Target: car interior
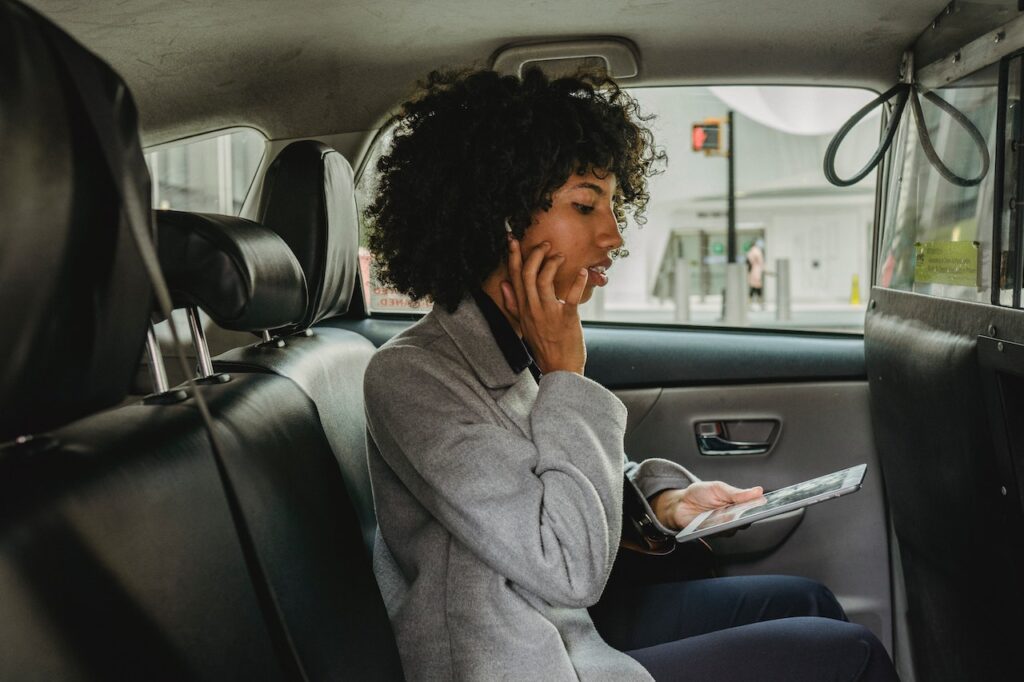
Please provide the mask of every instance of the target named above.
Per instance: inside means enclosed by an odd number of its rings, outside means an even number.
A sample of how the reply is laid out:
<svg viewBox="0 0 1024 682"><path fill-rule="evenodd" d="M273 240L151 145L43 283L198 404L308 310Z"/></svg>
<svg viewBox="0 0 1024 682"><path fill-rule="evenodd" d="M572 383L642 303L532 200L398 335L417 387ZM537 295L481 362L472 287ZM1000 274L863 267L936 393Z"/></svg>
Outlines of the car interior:
<svg viewBox="0 0 1024 682"><path fill-rule="evenodd" d="M0 680L185 679L399 680L406 678L372 565L377 515L367 470L362 375L375 349L419 319L418 303L391 307L366 265L362 209L373 190L374 161L387 146L390 117L432 68L488 68L514 75L533 65L557 73L598 66L641 99L697 86L813 86L867 91L844 116L878 110L850 133L868 146L838 173L832 127L811 156L818 182L863 167L873 175L842 197L798 195L794 211L831 203L860 206L853 241L810 221L825 251L861 247L867 268L850 297L857 330L741 324L676 318L614 319L615 300L585 320L588 376L613 391L629 408L625 450L633 459L670 458L706 479L773 489L863 463L868 473L858 493L754 523L739 532L681 546L672 559L637 557L655 581L685 574L688 559L712 575L798 574L829 585L849 616L883 641L905 682L1018 679L1015 648L1024 629L1024 432L1019 415L1024 407L1024 237L1021 91L1024 86L1024 4L1003 0L882 2L766 1L511 4L491 1L212 2L0 0L0 315L0 511ZM206 141L220 146L221 172L241 177L209 207L180 206L160 192L170 171L154 159ZM242 128L259 134L244 178L242 156L221 142ZM684 287L678 271L648 287L655 293ZM751 240L769 228L742 223ZM651 225L636 243L655 242Z"/></svg>

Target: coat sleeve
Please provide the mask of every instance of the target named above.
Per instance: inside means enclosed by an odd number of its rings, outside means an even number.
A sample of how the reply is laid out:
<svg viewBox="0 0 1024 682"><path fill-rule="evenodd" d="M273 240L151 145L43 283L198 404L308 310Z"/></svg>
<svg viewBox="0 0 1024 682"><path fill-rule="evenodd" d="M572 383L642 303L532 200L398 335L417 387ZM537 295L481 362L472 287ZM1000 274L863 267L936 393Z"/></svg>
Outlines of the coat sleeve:
<svg viewBox="0 0 1024 682"><path fill-rule="evenodd" d="M422 349L408 346L382 349L371 362L364 381L368 428L383 458L417 500L459 541L497 572L552 604L574 607L590 606L600 597L615 557L621 532L623 445L626 411L619 399L598 384L568 371L544 375L530 417L532 440L501 425L479 387L458 379L459 368L440 365L436 356Z"/></svg>
<svg viewBox="0 0 1024 682"><path fill-rule="evenodd" d="M640 493L640 502L644 513L656 529L666 536L673 536L677 533L663 525L658 519L649 503L650 498L663 490L682 488L700 480L686 468L669 460L658 458L651 458L638 463L626 459L624 465L625 475L629 478Z"/></svg>
<svg viewBox="0 0 1024 682"><path fill-rule="evenodd" d="M701 480L683 466L669 460L658 458L650 458L638 463L626 460L624 466L626 474L636 485L645 498L649 499L658 493L668 489L683 488Z"/></svg>

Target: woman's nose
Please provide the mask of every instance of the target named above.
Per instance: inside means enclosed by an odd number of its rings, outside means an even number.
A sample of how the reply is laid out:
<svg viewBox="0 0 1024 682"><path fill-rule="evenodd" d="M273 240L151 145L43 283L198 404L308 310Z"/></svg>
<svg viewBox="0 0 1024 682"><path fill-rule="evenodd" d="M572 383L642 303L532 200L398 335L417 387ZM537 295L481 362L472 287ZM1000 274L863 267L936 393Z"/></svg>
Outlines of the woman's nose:
<svg viewBox="0 0 1024 682"><path fill-rule="evenodd" d="M617 221L613 215L609 215L607 219L602 221L599 230L597 237L597 243L601 248L609 250L614 250L623 246L624 242Z"/></svg>

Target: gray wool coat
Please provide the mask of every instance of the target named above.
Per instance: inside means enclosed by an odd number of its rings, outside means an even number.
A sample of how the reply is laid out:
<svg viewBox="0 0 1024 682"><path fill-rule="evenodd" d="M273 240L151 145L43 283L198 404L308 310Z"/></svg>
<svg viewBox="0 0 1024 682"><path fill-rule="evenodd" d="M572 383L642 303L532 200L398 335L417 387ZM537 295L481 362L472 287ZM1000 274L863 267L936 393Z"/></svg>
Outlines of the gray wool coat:
<svg viewBox="0 0 1024 682"><path fill-rule="evenodd" d="M625 471L647 496L669 487L685 487L694 479L685 469L665 460L650 459L638 465L627 461L622 448L627 409L601 385L568 371L545 374L538 385L528 371L513 373L476 304L467 297L452 315L438 307L382 347L371 360L365 378L370 472L380 533L374 553L374 567L393 626L406 676L411 680L605 680L617 682L652 679L639 662L607 645L597 633L586 609L600 598L617 552L622 523L622 478Z"/></svg>

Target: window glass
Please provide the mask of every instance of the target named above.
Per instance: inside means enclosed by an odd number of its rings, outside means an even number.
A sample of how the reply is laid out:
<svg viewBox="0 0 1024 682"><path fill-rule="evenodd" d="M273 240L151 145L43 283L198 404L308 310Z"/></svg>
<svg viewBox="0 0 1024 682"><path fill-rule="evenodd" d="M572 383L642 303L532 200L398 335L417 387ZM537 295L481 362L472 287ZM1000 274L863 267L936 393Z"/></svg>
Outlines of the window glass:
<svg viewBox="0 0 1024 682"><path fill-rule="evenodd" d="M655 88L631 90L645 112L656 115L649 125L669 156L666 171L650 180L646 225L630 225L624 235L630 255L613 265L609 284L584 307L585 318L617 321L749 326L861 331L870 269L870 244L874 205L874 172L853 187L837 188L826 182L822 168L826 148L840 126L875 95L860 89L772 86ZM725 119L733 111L736 261L744 265L740 297L747 302L744 319L725 319L728 209L728 156L694 152L694 124ZM880 121L876 112L857 125L843 143L836 165L841 177L849 177L862 167L878 143ZM724 146L728 133L724 125L719 128Z"/></svg>
<svg viewBox="0 0 1024 682"><path fill-rule="evenodd" d="M909 104L901 125L890 186L887 213L881 240L876 279L878 286L968 301L990 301L991 297L993 194L995 178L992 166L979 184L963 187L945 179L927 158ZM998 66L993 65L946 87L935 90L935 94L967 117L985 139L990 159L994 159L997 108ZM982 170L982 155L967 130L941 109L922 97L921 104L928 135L937 155L952 172L963 178L976 178Z"/></svg>
<svg viewBox="0 0 1024 682"><path fill-rule="evenodd" d="M152 204L155 209L168 209L209 212L230 215L238 215L255 176L264 152L266 140L259 132L248 128L240 128L214 135L164 146L145 154L152 180Z"/></svg>
<svg viewBox="0 0 1024 682"><path fill-rule="evenodd" d="M723 121L733 111L735 151L736 260L744 271L737 284L745 315L731 324L861 332L870 270L870 244L874 211L874 172L854 187L836 189L825 180L822 167L825 151L836 130L857 110L873 98L875 93L857 89L771 86L746 86L639 88L630 90L644 113L655 115L650 124L657 144L665 149L669 161L663 173L650 179L646 225L630 224L624 234L629 256L618 260L609 272L610 283L581 308L583 319L638 323L725 324L728 205L728 157L694 151L693 126L711 120ZM857 125L844 142L837 160L838 173L845 178L859 170L878 144L880 120L876 112ZM364 248L369 311L414 311L405 297L375 283ZM369 204L375 188L376 161L392 139L385 132L371 150L358 184L362 208ZM728 135L724 124L717 131L724 149ZM748 253L754 263L747 269Z"/></svg>

